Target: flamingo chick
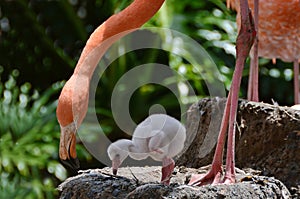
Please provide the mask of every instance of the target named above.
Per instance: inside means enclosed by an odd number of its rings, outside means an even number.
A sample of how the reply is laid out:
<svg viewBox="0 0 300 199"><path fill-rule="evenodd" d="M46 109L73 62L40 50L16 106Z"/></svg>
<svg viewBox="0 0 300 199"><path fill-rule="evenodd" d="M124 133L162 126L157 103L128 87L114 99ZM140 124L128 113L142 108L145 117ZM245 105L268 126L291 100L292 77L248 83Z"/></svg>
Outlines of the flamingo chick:
<svg viewBox="0 0 300 199"><path fill-rule="evenodd" d="M113 174L116 175L118 169L122 162L126 159L128 155L132 158L136 160L142 160L148 158L149 156L153 159L157 161L162 161L162 172L161 183L168 185L170 182L171 175L175 166L174 160L172 158L181 152L183 148L186 137L186 129L179 121L174 118L164 114L152 114L138 125L133 133L132 140L124 139L119 140L113 143L109 146L107 150L109 158L112 160L112 164Z"/></svg>

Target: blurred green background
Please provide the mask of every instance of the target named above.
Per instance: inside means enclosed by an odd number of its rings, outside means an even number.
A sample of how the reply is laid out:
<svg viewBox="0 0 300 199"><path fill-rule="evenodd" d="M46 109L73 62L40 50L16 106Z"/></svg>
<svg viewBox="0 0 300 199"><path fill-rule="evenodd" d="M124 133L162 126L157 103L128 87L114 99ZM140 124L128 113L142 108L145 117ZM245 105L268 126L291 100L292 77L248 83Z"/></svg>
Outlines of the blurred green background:
<svg viewBox="0 0 300 199"><path fill-rule="evenodd" d="M71 75L82 50L91 32L111 15L118 12L127 6L132 1L126 0L85 0L51 1L23 0L14 1L0 0L0 151L0 198L56 198L58 193L54 188L71 174L60 164L58 156L59 126L56 120L55 111L60 91L65 82ZM189 36L201 44L210 55L221 73L225 88L229 88L235 60L234 51L234 44L237 33L235 21L235 12L228 10L225 1L219 0L196 1L184 0L166 0L164 7L144 26L170 28ZM104 133L112 140L127 136L115 124L110 106L111 94L116 83L125 72L138 65L150 62L168 65L173 69L185 71L185 76L200 98L209 95L203 79L193 72L190 63L164 51L148 49L126 54L112 63L100 79L97 92L96 112L101 121ZM262 101L271 103L272 99L282 105L291 105L293 101L292 72L292 64L279 61L274 65L268 59L260 59L260 97ZM161 104L170 115L179 118L180 114L179 104L175 96L165 88L158 85L150 84L142 87L135 92L131 101L130 112L134 120L138 122L144 119L153 104ZM89 168L100 168L104 166L92 157L79 142L77 150L82 169ZM239 96L245 98L246 94L249 67L247 62Z"/></svg>

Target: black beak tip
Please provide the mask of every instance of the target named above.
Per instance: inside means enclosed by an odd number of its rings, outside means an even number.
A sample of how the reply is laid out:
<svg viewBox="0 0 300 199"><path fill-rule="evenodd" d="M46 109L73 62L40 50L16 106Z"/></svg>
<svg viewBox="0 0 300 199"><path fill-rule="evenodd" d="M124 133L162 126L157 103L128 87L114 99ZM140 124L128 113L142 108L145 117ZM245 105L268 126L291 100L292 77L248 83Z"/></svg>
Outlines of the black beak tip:
<svg viewBox="0 0 300 199"><path fill-rule="evenodd" d="M80 167L80 164L78 158L76 157L77 158L72 158L64 160L61 160L62 164L64 165L72 171L72 173L77 174L78 174L78 171Z"/></svg>
<svg viewBox="0 0 300 199"><path fill-rule="evenodd" d="M117 175L117 169L113 169L113 174L116 175Z"/></svg>

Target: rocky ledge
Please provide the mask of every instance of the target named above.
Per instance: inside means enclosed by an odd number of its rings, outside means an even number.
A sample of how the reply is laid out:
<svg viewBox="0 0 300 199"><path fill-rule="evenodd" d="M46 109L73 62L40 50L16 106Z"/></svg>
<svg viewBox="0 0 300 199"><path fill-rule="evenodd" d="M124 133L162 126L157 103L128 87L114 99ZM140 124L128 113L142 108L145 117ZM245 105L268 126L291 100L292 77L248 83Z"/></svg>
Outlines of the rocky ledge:
<svg viewBox="0 0 300 199"><path fill-rule="evenodd" d="M198 187L187 185L192 173L206 173L209 167L204 165L211 164L226 99L216 98L205 98L191 106L187 113L187 138L183 152L176 159L176 167L174 171L170 186L166 186L159 183L161 167L125 167L120 169L118 176L112 176L110 168L82 171L79 175L69 178L59 186L60 197L65 199L74 198L295 198L300 198L300 112L287 107L262 103L251 102L244 100L239 101L237 120L236 151L236 166L240 168L252 168L250 169L236 169L238 182L230 185L209 185Z"/></svg>

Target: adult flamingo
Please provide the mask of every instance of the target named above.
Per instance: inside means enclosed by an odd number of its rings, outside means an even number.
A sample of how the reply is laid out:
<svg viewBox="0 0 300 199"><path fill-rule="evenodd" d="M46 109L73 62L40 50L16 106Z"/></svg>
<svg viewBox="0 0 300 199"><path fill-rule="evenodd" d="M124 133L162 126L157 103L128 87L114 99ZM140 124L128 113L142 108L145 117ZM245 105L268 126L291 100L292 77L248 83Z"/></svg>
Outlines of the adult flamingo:
<svg viewBox="0 0 300 199"><path fill-rule="evenodd" d="M66 83L61 92L58 102L57 110L56 112L58 121L60 125L61 131L59 151L59 155L62 162L68 165L72 168L76 170L79 168L79 164L76 153L76 133L86 114L88 106L89 91L90 81L94 71L99 61L105 52L113 43L115 41L126 34L140 27L150 19L159 9L165 0L135 0L125 9L119 13L112 16L101 25L92 33L85 46L72 76Z"/></svg>
<svg viewBox="0 0 300 199"><path fill-rule="evenodd" d="M61 129L61 133L59 153L61 160L77 170L79 165L76 155L76 133L87 112L89 88L91 77L98 62L108 47L122 35L107 43L101 49L96 48L101 44L114 35L137 28L138 28L153 16L161 6L164 0L135 0L131 5L121 12L111 17L99 27L94 32L89 39L83 51L73 74L64 87L59 98L57 110L57 116ZM199 176L193 176L190 184L199 185L208 182L221 182L220 178L222 170L222 156L227 128L229 126L228 144L226 166L226 173L224 182L235 182L234 163L234 141L235 127L234 123L236 116L238 98L238 94L244 62L248 55L256 34L252 17L249 9L247 0L241 0L241 15L242 25L237 40L237 53L236 68L233 77L233 81L226 104L224 115L222 121L221 128L215 155L212 165L211 171L203 178L199 178ZM93 52L93 56L89 55Z"/></svg>
<svg viewBox="0 0 300 199"><path fill-rule="evenodd" d="M254 101L258 101L258 56L273 59L278 58L286 62L293 62L294 72L294 104L300 104L299 91L299 71L300 49L300 0L288 0L284 1L280 0L266 0L259 2L259 0L249 0L249 6L254 9L256 25L258 23L258 34L259 42L254 44L253 55L251 59L250 72L248 87L248 99ZM227 0L227 5L232 8L238 10L237 21L239 26L239 19L240 15L239 10L239 0Z"/></svg>
<svg viewBox="0 0 300 199"><path fill-rule="evenodd" d="M222 183L226 183L226 184L235 182L235 155L234 151L235 143L235 135L236 127L235 122L237 110L238 100L238 94L242 77L242 73L245 61L249 54L251 48L254 42L256 36L256 32L253 18L247 0L240 0L241 25L237 39L236 44L236 61L231 88L230 89L223 116L215 153L210 171L204 175L193 175L189 183L191 185L202 185L210 183L215 184ZM227 147L226 168L225 175L222 180L222 171L223 151L224 147L227 128L228 128L228 140Z"/></svg>

